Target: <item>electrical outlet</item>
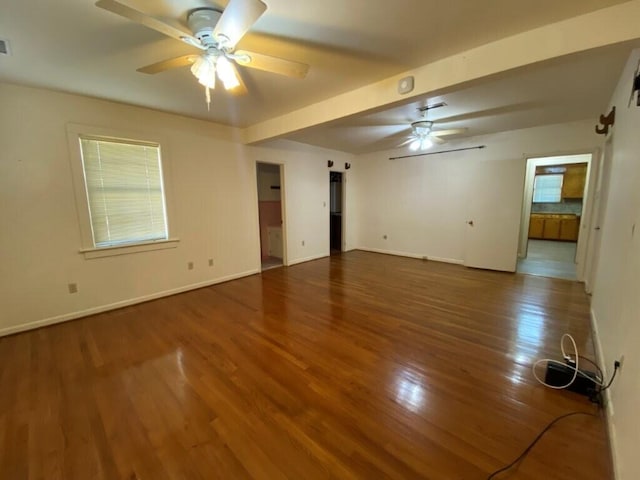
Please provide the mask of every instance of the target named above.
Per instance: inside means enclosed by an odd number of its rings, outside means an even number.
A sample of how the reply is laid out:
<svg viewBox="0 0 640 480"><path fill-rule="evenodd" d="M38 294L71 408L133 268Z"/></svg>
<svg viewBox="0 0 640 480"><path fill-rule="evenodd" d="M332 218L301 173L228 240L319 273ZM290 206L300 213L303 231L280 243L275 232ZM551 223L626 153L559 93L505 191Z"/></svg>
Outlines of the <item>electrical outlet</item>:
<svg viewBox="0 0 640 480"><path fill-rule="evenodd" d="M194 268L194 263L192 262L188 262L188 268L189 270L193 270Z"/></svg>
<svg viewBox="0 0 640 480"><path fill-rule="evenodd" d="M214 260L213 259L209 259L208 262L208 264L211 268L214 264Z"/></svg>
<svg viewBox="0 0 640 480"><path fill-rule="evenodd" d="M74 294L78 292L78 287L77 283L69 283L68 286L68 291L70 294Z"/></svg>

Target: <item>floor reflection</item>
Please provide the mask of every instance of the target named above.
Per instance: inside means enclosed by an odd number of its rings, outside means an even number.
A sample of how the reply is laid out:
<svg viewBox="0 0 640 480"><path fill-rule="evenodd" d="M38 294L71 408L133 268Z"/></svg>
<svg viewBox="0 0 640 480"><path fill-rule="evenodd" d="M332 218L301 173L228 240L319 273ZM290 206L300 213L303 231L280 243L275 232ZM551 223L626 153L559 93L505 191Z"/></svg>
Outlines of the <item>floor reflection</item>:
<svg viewBox="0 0 640 480"><path fill-rule="evenodd" d="M525 344L541 346L544 324L544 318L540 313L524 312L520 312L517 318L517 345Z"/></svg>
<svg viewBox="0 0 640 480"><path fill-rule="evenodd" d="M426 403L426 391L424 387L425 379L423 375L411 370L403 369L396 378L395 393L395 401L407 409L415 413L422 411Z"/></svg>

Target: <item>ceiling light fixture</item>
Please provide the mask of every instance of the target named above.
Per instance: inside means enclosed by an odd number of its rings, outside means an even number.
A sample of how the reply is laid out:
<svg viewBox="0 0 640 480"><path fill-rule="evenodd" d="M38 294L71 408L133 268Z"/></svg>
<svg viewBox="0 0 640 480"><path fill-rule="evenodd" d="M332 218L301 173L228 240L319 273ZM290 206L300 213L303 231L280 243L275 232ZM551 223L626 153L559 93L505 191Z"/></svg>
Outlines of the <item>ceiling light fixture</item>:
<svg viewBox="0 0 640 480"><path fill-rule="evenodd" d="M426 150L432 147L433 143L427 135L421 135L413 141L411 143L408 148L412 151L422 150Z"/></svg>
<svg viewBox="0 0 640 480"><path fill-rule="evenodd" d="M424 120L416 122L412 123L412 128L415 138L410 144L409 147L411 151L425 150L433 146L433 142L430 137L430 135L433 126L433 122Z"/></svg>
<svg viewBox="0 0 640 480"><path fill-rule="evenodd" d="M216 77L222 82L226 90L231 90L241 85L233 66L229 60L218 50L214 48L210 48L207 52L197 57L192 66L191 71L201 85L205 86L207 106L210 110L210 90L215 89Z"/></svg>
<svg viewBox="0 0 640 480"><path fill-rule="evenodd" d="M231 63L225 56L218 57L217 66L217 71L218 77L223 83L226 90L231 90L239 86L240 84L233 67Z"/></svg>
<svg viewBox="0 0 640 480"><path fill-rule="evenodd" d="M205 87L205 91L207 108L210 112L210 105L211 101L210 90L215 88L217 55L206 53L197 57L192 66L191 69L192 74L196 77L199 83Z"/></svg>

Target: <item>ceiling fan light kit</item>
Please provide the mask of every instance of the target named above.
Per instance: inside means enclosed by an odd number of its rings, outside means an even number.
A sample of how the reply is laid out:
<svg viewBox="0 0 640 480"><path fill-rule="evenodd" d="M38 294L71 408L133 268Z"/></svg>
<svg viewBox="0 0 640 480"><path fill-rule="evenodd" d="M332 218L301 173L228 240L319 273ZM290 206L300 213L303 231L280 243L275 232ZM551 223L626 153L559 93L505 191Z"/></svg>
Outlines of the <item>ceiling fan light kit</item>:
<svg viewBox="0 0 640 480"><path fill-rule="evenodd" d="M411 142L412 143L408 146L411 151L426 150L432 147L433 146L433 142L427 137L429 136L424 136Z"/></svg>
<svg viewBox="0 0 640 480"><path fill-rule="evenodd" d="M440 137L460 134L466 132L466 128L442 130L434 130L434 122L427 119L427 114L429 110L446 106L446 103L442 102L436 104L419 107L418 110L423 116L423 118L410 124L411 132L409 138L399 146L408 145L409 150L414 152L427 150L436 144L441 145L447 142Z"/></svg>
<svg viewBox="0 0 640 480"><path fill-rule="evenodd" d="M209 110L211 101L210 90L215 89L216 79L220 80L226 90L238 93L246 93L246 88L235 65L242 66L296 78L304 78L310 66L300 63L254 52L242 51L235 52L236 45L268 8L261 0L230 0L223 11L212 7L206 7L193 10L188 14L187 23L192 35L125 5L116 0L97 0L96 6L134 21L203 51L198 55L192 54L160 62L137 69L141 73L154 74L173 68L191 65L191 72L205 88L207 106Z"/></svg>

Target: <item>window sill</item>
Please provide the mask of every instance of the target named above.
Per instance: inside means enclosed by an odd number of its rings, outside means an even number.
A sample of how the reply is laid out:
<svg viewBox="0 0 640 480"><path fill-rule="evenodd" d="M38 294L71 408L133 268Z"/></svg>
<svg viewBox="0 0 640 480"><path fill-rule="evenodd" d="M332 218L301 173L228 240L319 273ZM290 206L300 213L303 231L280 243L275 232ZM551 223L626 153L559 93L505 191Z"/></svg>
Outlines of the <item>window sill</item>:
<svg viewBox="0 0 640 480"><path fill-rule="evenodd" d="M103 257L123 255L148 251L166 249L176 248L179 242L179 239L171 239L167 240L125 245L95 248L85 249L80 250L86 259L103 258Z"/></svg>

